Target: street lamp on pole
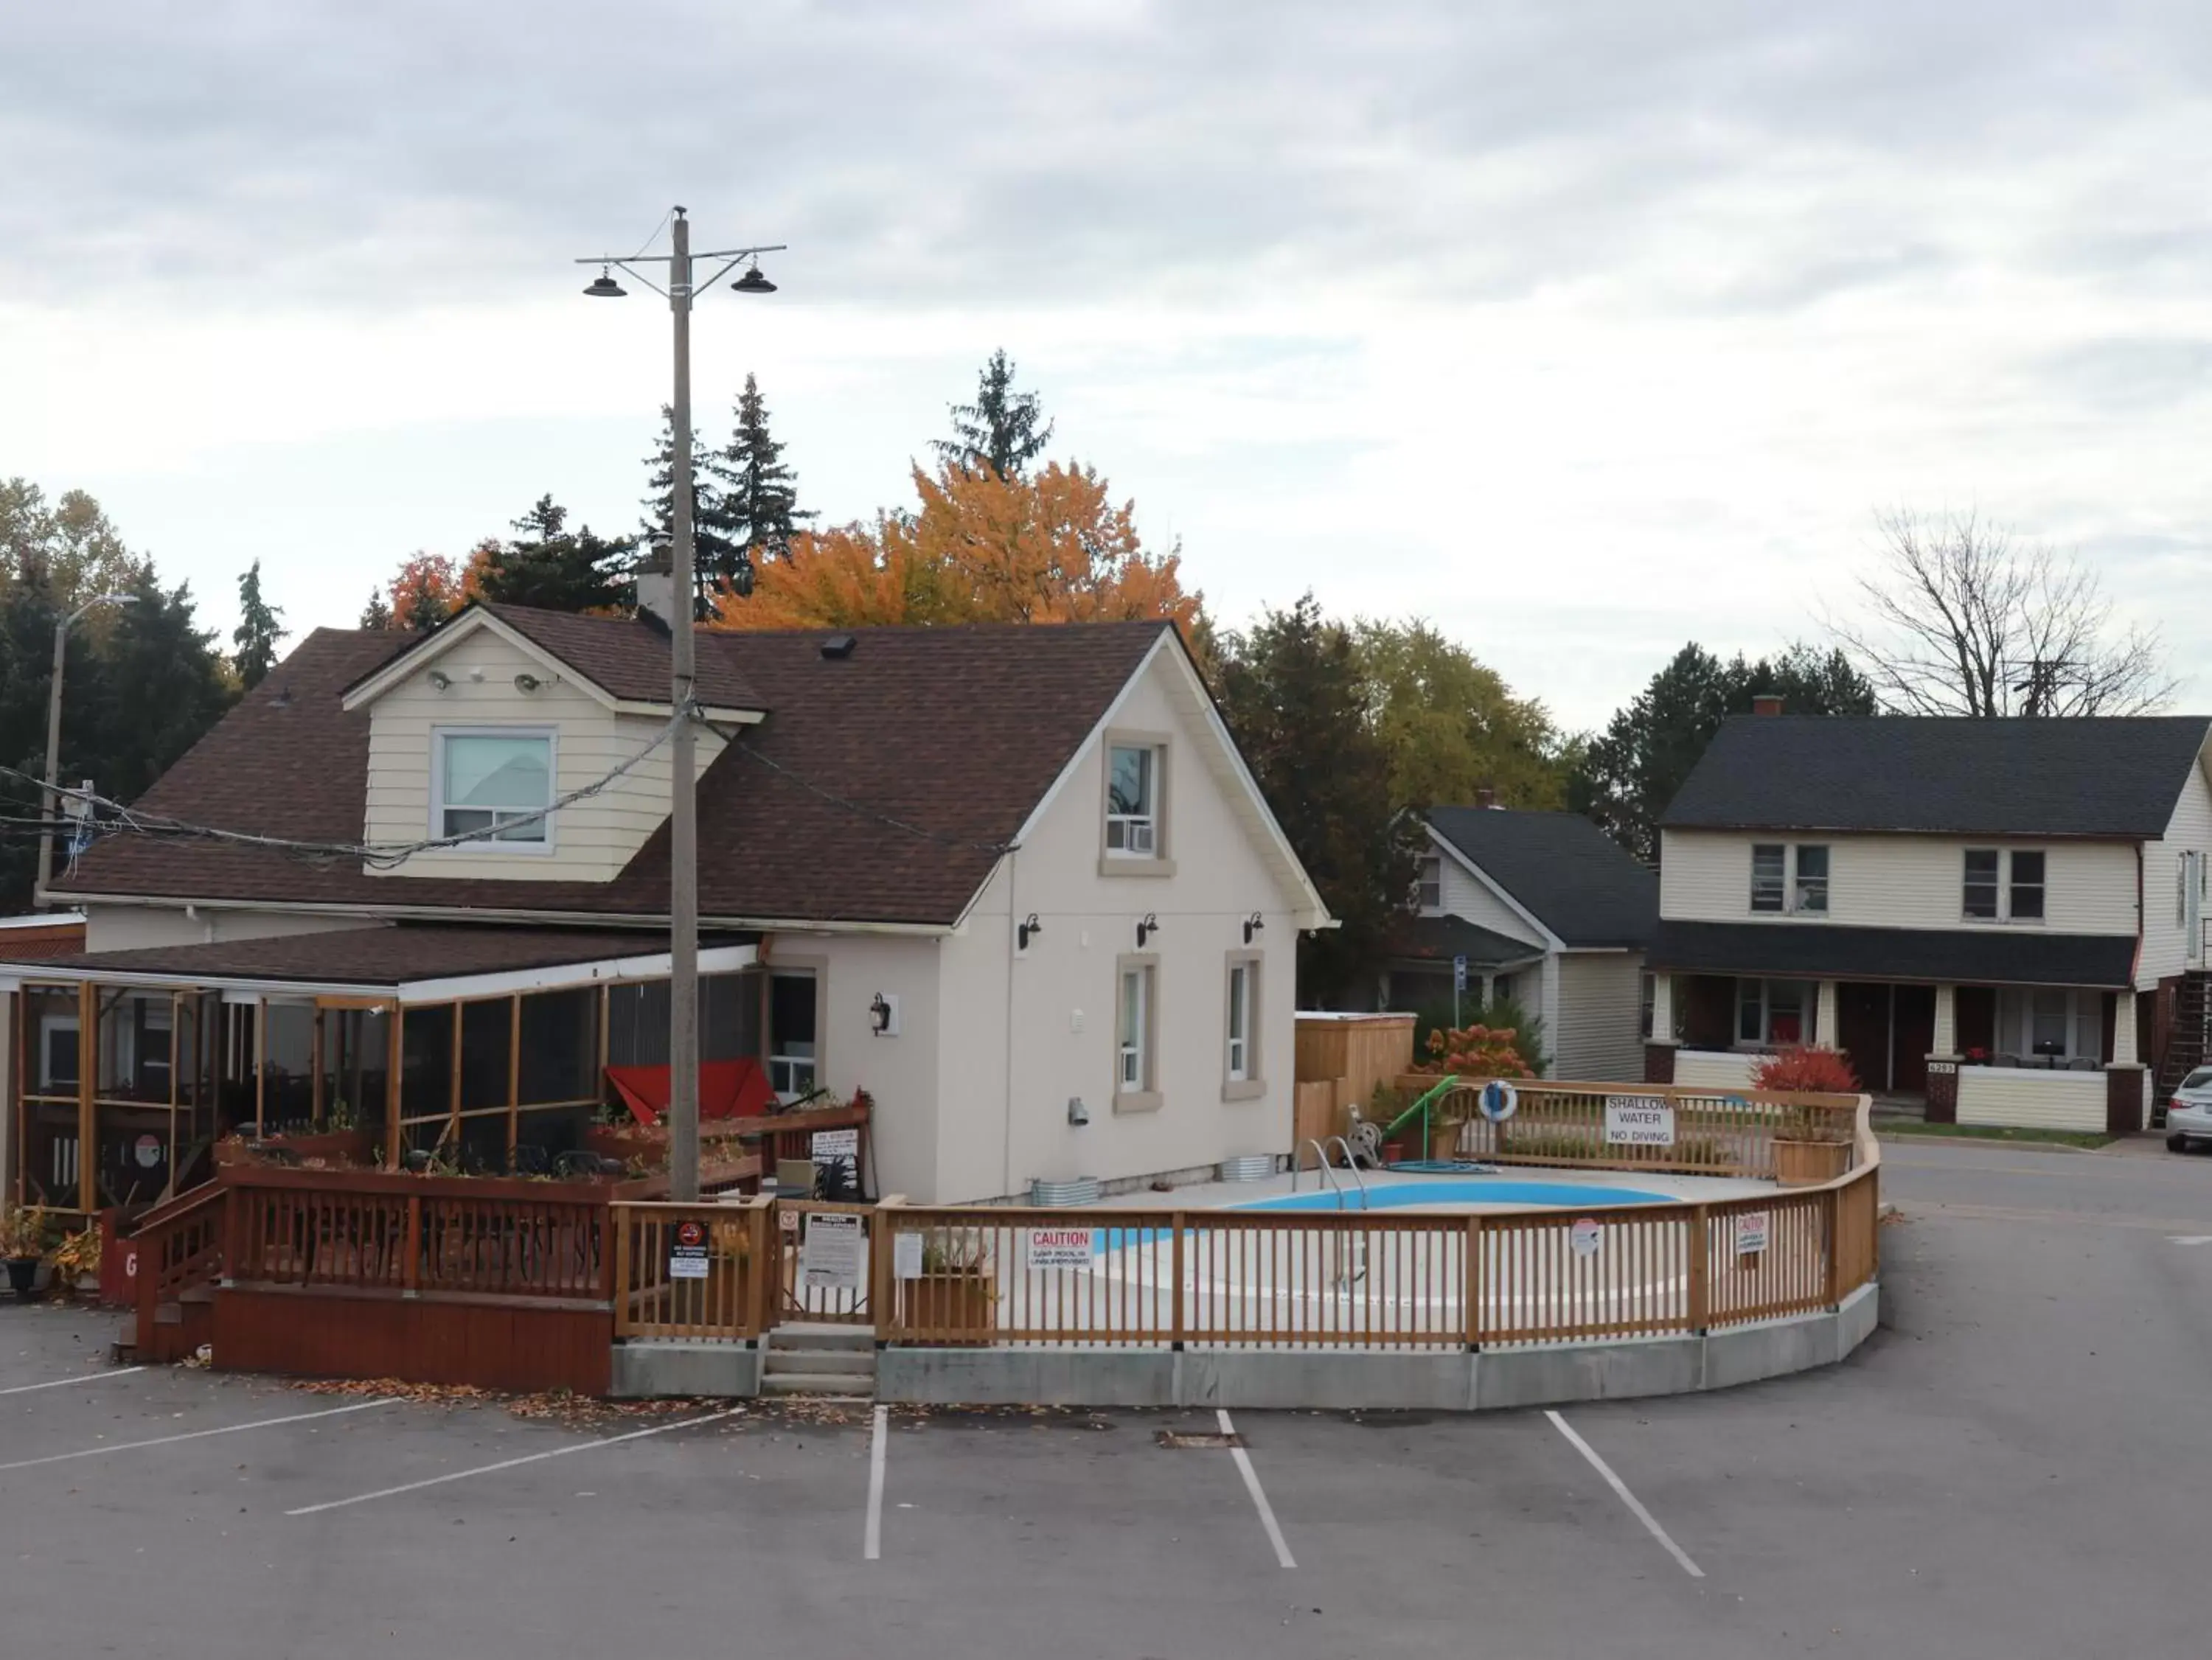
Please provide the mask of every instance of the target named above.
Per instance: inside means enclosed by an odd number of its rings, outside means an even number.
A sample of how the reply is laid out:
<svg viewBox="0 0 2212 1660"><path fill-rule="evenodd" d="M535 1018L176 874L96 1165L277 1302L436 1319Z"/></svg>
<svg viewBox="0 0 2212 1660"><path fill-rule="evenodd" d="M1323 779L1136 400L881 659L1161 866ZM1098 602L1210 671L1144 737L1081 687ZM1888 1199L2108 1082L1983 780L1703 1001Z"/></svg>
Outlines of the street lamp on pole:
<svg viewBox="0 0 2212 1660"><path fill-rule="evenodd" d="M693 516L690 324L693 300L742 264L746 270L731 286L738 293L773 293L775 287L758 270L759 255L783 250L781 244L693 254L686 210L679 204L672 212L672 251L668 256L592 257L574 263L601 265L601 273L583 292L592 297L618 298L626 293L611 275L616 266L668 299L673 323L671 604L672 706L678 717L671 742L671 861L670 1198L684 1203L698 1198L697 868L696 791L695 528ZM702 282L694 282L694 260L726 262ZM666 264L669 280L665 289L636 266ZM750 589L750 565L741 562L734 578L741 594Z"/></svg>
<svg viewBox="0 0 2212 1660"><path fill-rule="evenodd" d="M54 823L60 809L58 781L63 693L67 639L70 627L93 609L106 603L136 604L138 596L131 593L113 592L95 596L56 621L50 689L39 858L34 894L39 904L46 904L46 891L52 876Z"/></svg>

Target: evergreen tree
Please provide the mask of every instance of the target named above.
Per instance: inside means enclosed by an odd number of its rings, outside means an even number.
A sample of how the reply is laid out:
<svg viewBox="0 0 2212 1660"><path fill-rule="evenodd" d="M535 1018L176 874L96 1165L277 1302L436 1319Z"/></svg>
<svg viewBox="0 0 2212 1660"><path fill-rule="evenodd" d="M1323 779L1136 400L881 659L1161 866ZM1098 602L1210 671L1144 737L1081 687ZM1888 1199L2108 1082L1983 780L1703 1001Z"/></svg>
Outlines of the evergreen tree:
<svg viewBox="0 0 2212 1660"><path fill-rule="evenodd" d="M1656 863L1659 856L1658 821L1726 717L1749 713L1754 695L1776 693L1793 713L1866 716L1878 712L1875 689L1841 651L1798 645L1775 657L1749 662L1741 653L1726 663L1693 642L1685 645L1589 745L1569 785L1569 806L1585 813L1640 860Z"/></svg>
<svg viewBox="0 0 2212 1660"><path fill-rule="evenodd" d="M585 525L572 532L566 528L568 512L547 494L511 526L518 536L504 543L487 543L477 562L477 591L485 600L573 612L616 609L624 603L631 544L600 539Z"/></svg>
<svg viewBox="0 0 2212 1660"><path fill-rule="evenodd" d="M933 442L941 458L969 470L987 468L1009 481L1021 476L1029 463L1043 451L1052 438L1055 424L1047 420L1040 427L1041 402L1037 393L1013 391L1014 367L1003 348L995 351L981 373L976 402L950 406L954 437Z"/></svg>
<svg viewBox="0 0 2212 1660"><path fill-rule="evenodd" d="M718 471L708 463L714 457L700 451L695 430L692 487L695 572L701 573L735 569L738 544L721 528L728 522ZM646 525L650 533L673 536L673 409L664 405L662 429L655 453L647 458L651 494L640 504L646 509Z"/></svg>
<svg viewBox="0 0 2212 1660"><path fill-rule="evenodd" d="M736 424L732 441L725 449L701 458L714 479L714 523L709 528L717 552L709 558L708 536L700 536L698 566L702 579L734 580L740 559L757 568L765 562L788 558L790 540L796 529L817 516L798 507L794 473L782 459L784 445L770 435L767 409L753 374L748 373L736 407Z"/></svg>
<svg viewBox="0 0 2212 1660"><path fill-rule="evenodd" d="M260 563L258 558L239 580L240 621L232 637L236 649L232 663L242 687L249 691L260 683L277 658L276 645L288 632L281 625L282 609L267 603L262 592Z"/></svg>
<svg viewBox="0 0 2212 1660"><path fill-rule="evenodd" d="M1224 638L1218 677L1219 706L1256 781L1340 927L1301 936L1297 946L1300 1002L1319 1007L1342 1006L1382 964L1389 940L1409 911L1414 892L1421 831L1418 816L1397 811L1391 799L1391 752L1368 718L1369 692L1355 643L1346 628L1323 617L1310 593L1287 611L1267 611L1251 631Z"/></svg>
<svg viewBox="0 0 2212 1660"><path fill-rule="evenodd" d="M361 615L358 626L364 630L388 631L395 627L394 615L387 597L381 589L374 589L368 603Z"/></svg>

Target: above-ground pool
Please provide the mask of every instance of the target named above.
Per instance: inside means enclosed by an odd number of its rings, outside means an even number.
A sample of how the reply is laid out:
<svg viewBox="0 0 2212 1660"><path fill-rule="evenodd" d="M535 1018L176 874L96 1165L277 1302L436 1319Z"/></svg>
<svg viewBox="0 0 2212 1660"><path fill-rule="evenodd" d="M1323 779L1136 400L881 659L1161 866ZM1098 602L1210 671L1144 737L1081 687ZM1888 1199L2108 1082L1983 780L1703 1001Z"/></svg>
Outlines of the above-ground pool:
<svg viewBox="0 0 2212 1660"><path fill-rule="evenodd" d="M1329 1187L1247 1203L1232 1208L1240 1210L1281 1210L1390 1209L1471 1205L1531 1205L1578 1208L1683 1203L1674 1196L1610 1185L1496 1178L1427 1178L1358 1184L1346 1183L1340 1191Z"/></svg>

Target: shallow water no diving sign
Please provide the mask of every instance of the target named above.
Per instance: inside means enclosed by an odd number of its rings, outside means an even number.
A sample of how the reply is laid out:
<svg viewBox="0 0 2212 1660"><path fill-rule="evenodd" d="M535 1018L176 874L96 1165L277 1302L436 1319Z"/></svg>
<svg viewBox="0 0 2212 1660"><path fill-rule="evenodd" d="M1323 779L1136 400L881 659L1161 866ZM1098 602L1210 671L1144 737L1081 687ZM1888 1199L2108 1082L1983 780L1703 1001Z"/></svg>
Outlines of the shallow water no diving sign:
<svg viewBox="0 0 2212 1660"><path fill-rule="evenodd" d="M1608 1145L1673 1147L1675 1143L1675 1114L1671 1102L1662 1096L1640 1095L1607 1095L1604 1104L1603 1141Z"/></svg>

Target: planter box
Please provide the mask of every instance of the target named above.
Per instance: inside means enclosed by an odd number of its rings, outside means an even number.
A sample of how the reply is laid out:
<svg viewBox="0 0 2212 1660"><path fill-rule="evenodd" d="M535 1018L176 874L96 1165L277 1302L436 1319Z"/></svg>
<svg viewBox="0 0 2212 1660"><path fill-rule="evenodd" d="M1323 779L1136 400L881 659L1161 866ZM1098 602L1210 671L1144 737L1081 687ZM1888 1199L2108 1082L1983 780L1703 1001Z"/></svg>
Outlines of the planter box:
<svg viewBox="0 0 2212 1660"><path fill-rule="evenodd" d="M1821 1184L1843 1176L1849 1170L1852 1147L1847 1142L1791 1141L1777 1138L1773 1142L1776 1181L1784 1188Z"/></svg>
<svg viewBox="0 0 2212 1660"><path fill-rule="evenodd" d="M918 1339L932 1346L988 1346L995 1337L995 1281L989 1275L945 1274L896 1281L899 1327L925 1329L929 1335Z"/></svg>
<svg viewBox="0 0 2212 1660"><path fill-rule="evenodd" d="M1455 1122L1432 1124L1431 1130L1431 1144L1428 1155L1433 1160L1442 1161L1458 1158L1458 1150L1463 1124Z"/></svg>
<svg viewBox="0 0 2212 1660"><path fill-rule="evenodd" d="M371 1165L374 1154L374 1137L368 1130L358 1129L299 1134L279 1134L260 1138L260 1145L288 1149L303 1161L319 1160L333 1166ZM215 1143L215 1162L219 1166L249 1165L258 1162L244 1141L228 1139Z"/></svg>

